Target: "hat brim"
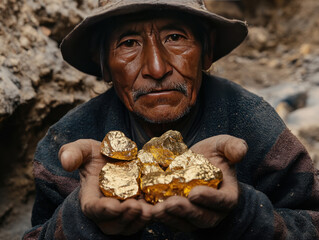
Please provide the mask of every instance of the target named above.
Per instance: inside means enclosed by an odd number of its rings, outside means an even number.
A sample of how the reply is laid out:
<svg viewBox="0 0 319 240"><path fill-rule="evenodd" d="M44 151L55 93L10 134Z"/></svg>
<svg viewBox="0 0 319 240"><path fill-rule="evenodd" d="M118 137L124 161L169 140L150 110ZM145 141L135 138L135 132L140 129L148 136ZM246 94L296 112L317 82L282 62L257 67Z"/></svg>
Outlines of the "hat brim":
<svg viewBox="0 0 319 240"><path fill-rule="evenodd" d="M101 8L96 12L87 17L74 28L63 40L60 46L64 60L74 67L83 72L94 76L101 77L101 68L98 60L94 60L93 53L91 48L93 36L97 36L98 26L103 20L107 25L107 20L117 16L125 15L134 13L147 11L156 9L158 11L175 10L197 16L205 21L208 25L212 27L216 33L216 37L213 44L213 56L212 63L216 61L229 53L243 42L248 33L247 23L239 20L231 20L203 9L195 8L185 5L171 3L161 3L157 2L155 8L154 3L136 3L128 4L118 7L119 6L110 7L106 9Z"/></svg>

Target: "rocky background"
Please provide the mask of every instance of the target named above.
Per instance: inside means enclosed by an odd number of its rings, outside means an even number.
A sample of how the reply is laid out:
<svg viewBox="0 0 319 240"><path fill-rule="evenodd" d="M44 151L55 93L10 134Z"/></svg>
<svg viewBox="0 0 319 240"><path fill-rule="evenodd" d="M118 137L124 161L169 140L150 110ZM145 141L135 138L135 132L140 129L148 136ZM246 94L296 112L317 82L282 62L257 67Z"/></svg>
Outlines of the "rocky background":
<svg viewBox="0 0 319 240"><path fill-rule="evenodd" d="M97 5L97 0L0 0L0 195L0 239L20 239L24 231L30 227L30 218L34 192L31 164L36 144L44 135L48 127L75 106L105 91L108 86L99 79L82 74L62 61L58 46L62 39L86 14L92 8ZM211 70L214 74L231 79L263 97L273 105L291 129L307 147L317 167L319 166L319 19L317 15L319 8L319 0L258 0L224 1L206 0L207 7L227 17L247 20L250 30L249 36L243 45L231 54L213 65Z"/></svg>

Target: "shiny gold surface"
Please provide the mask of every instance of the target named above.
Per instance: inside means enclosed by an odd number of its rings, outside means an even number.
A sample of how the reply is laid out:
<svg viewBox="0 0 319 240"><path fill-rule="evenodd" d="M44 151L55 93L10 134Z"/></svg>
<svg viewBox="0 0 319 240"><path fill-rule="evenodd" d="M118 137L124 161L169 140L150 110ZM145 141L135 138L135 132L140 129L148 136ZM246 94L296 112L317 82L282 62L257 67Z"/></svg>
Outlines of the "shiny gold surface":
<svg viewBox="0 0 319 240"><path fill-rule="evenodd" d="M159 163L161 167L166 168L168 167L170 163L174 160L176 156L180 155L186 151L187 150L187 146L186 145L183 141L183 139L181 135L178 131L168 130L170 131L165 132L162 136L153 138L143 146L143 150L152 153L157 162Z"/></svg>
<svg viewBox="0 0 319 240"><path fill-rule="evenodd" d="M135 143L129 139L121 131L111 131L105 137L101 145L101 152L108 157L113 158L115 162L108 162L102 169L99 177L100 187L105 196L112 197L122 200L134 197L138 197L143 191L145 200L154 204L163 201L168 197L177 195L187 197L192 188L198 185L206 185L212 187L217 188L223 177L221 170L210 163L203 155L194 153L184 144L181 134L177 131L170 130L157 138L153 138L143 146L143 148L137 154L137 148ZM116 161L117 159L129 161Z"/></svg>
<svg viewBox="0 0 319 240"><path fill-rule="evenodd" d="M138 159L140 160L141 164L141 176L143 176L153 172L164 172L164 171L159 165L156 161L153 155L149 152L143 151L145 150L140 150L138 153Z"/></svg>
<svg viewBox="0 0 319 240"><path fill-rule="evenodd" d="M167 171L174 171L182 169L185 169L190 166L197 165L206 165L211 164L208 160L208 159L203 156L203 155L195 153L190 150L188 150L182 154L178 156L174 159L166 170Z"/></svg>
<svg viewBox="0 0 319 240"><path fill-rule="evenodd" d="M167 172L161 173L157 172L148 174L141 178L141 188L145 195L145 200L149 202L155 204L163 201L168 197L177 195L187 197L192 188L199 185L208 185L206 186L217 188L219 183L222 181L222 173L220 169L215 167L211 163L206 165L196 165L190 166L185 169L177 170L173 172Z"/></svg>
<svg viewBox="0 0 319 240"><path fill-rule="evenodd" d="M139 185L140 171L139 164L138 160L134 160L130 161L120 161L113 163L106 163L102 169L99 176L99 180L100 188L106 197L113 197L122 200L138 196L140 193Z"/></svg>
<svg viewBox="0 0 319 240"><path fill-rule="evenodd" d="M136 159L137 153L137 147L136 143L128 138L120 131L111 131L106 134L106 135L101 144L101 153L108 157L121 160L131 160Z"/></svg>

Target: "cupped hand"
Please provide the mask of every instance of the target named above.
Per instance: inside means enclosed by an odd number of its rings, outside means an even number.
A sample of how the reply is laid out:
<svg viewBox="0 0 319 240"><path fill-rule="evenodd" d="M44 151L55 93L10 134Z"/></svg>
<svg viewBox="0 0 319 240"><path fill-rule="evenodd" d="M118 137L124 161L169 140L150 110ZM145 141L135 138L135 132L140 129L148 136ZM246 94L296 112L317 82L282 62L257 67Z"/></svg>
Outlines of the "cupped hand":
<svg viewBox="0 0 319 240"><path fill-rule="evenodd" d="M219 135L204 140L191 147L192 151L203 155L213 164L221 169L223 173L223 180L218 189L205 186L198 186L192 189L187 198L177 196L171 197L161 203L156 204L153 210L153 215L155 219L164 223L180 231L192 231L199 228L211 228L216 226L238 205L239 191L238 183L234 164L239 163L245 155L248 149L247 145L244 140L227 135Z"/></svg>
<svg viewBox="0 0 319 240"><path fill-rule="evenodd" d="M142 229L151 219L151 205L147 203L142 199L130 199L123 201L108 197L104 197L99 188L99 173L106 162L105 158L100 152L100 142L88 139L82 139L62 146L59 153L59 158L64 169L68 171L73 171L79 168L81 185L79 196L82 211L85 215L96 223L103 233L111 235L130 235L135 233Z"/></svg>

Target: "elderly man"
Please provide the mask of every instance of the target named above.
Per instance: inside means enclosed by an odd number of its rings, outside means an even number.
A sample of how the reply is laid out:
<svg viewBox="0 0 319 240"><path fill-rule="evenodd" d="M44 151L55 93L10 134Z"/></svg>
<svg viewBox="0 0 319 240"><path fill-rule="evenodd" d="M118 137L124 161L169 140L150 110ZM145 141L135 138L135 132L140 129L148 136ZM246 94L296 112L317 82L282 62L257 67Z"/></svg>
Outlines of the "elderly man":
<svg viewBox="0 0 319 240"><path fill-rule="evenodd" d="M272 108L263 100L230 81L209 75L205 72L213 62L226 55L243 41L247 33L247 26L241 21L227 19L207 11L201 0L165 0L161 1L147 0L122 0L114 1L100 0L99 8L75 28L62 42L61 48L64 60L85 73L103 77L104 81L112 82L113 87L104 93L70 112L51 128L38 146L34 162L34 170L37 193L32 216L32 229L25 234L23 239L209 239L319 239L319 188L317 174L305 149L286 127ZM100 142L108 131L121 130L141 147L152 137L160 135L171 128L181 132L185 142L194 152L203 154L215 165L223 170L224 180L218 189L202 186L194 187L188 197L174 196L154 205L148 204L142 199L130 199L121 201L103 196L98 186L98 175L106 160L100 153Z"/></svg>

